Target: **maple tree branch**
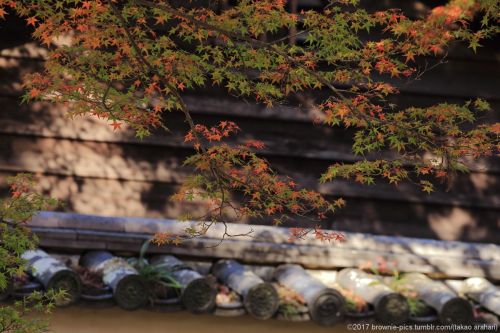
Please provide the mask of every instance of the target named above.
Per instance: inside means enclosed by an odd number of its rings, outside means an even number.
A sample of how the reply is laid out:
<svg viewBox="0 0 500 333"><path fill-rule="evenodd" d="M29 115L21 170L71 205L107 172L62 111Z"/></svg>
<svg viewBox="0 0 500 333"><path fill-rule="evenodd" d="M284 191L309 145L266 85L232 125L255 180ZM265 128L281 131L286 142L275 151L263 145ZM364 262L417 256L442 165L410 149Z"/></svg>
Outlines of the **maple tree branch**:
<svg viewBox="0 0 500 333"><path fill-rule="evenodd" d="M104 108L114 119L118 119L115 115L113 109L112 111L112 107L109 107L106 102L106 100L112 86L112 81L109 81L106 86L106 89L102 97L101 102L101 103Z"/></svg>
<svg viewBox="0 0 500 333"><path fill-rule="evenodd" d="M295 38L303 34L307 33L312 29L310 28L299 31L299 32L296 33L290 34L278 39L267 42L268 46L269 45L279 44L281 42L283 42L291 38Z"/></svg>
<svg viewBox="0 0 500 333"><path fill-rule="evenodd" d="M214 31L233 39L243 41L250 44L252 46L260 47L285 58L290 63L302 69L307 73L316 79L334 93L341 101L345 103L349 110L357 115L365 121L368 126L372 128L376 127L372 122L372 118L361 112L359 112L350 99L343 94L340 89L336 87L328 80L319 73L311 69L278 48L276 45L276 41L271 42L267 42L223 29L212 24L201 21L185 13L170 6L166 3L160 4L145 0L136 0L137 3L152 8L158 8L181 19L188 21L198 28ZM412 128L407 128L408 131L414 133L416 136L430 144L431 146L435 146L434 142L431 141L420 133ZM391 124L391 122L386 120L384 121L376 119L379 124Z"/></svg>
<svg viewBox="0 0 500 333"><path fill-rule="evenodd" d="M368 127L373 128L394 123L387 120L377 119L372 123L373 118L358 110L351 100L344 95L340 89L318 72L305 65L299 60L290 55L276 45L280 40L268 42L221 28L217 26L195 18L181 10L176 9L172 7L167 3L156 3L146 0L135 0L137 4L152 8L156 8L164 11L172 15L179 20L191 23L194 27L218 33L220 35L225 36L235 41L241 41L247 43L252 47L264 49L276 55L284 58L290 65L301 69L329 89L344 103L347 108L365 122ZM214 161L210 161L209 169L216 182L221 197L218 211L220 220L224 220L223 213L224 206L226 202L225 193L225 186L228 179L235 178L227 174L223 169L218 167ZM151 73L158 73L143 55L127 25L125 18L112 2L112 0L107 0L113 11L120 21L127 36L140 62L146 66ZM193 134L203 153L207 153L207 147L203 145L201 140L198 135L195 125L187 108L177 90L171 83L160 77L160 81L164 84L180 103L181 110L184 114ZM416 136L431 146L436 146L436 143L426 136L416 132ZM410 133L415 131L411 128L406 128ZM248 185L239 182L244 188Z"/></svg>
<svg viewBox="0 0 500 333"><path fill-rule="evenodd" d="M302 69L328 88L342 100L350 110L352 112L357 114L366 121L370 127L374 127L371 123L370 118L366 115L357 111L357 109L353 106L352 101L345 96L342 92L329 81L317 72L304 65L299 61L295 59L285 52L278 49L274 42L266 42L229 31L205 22L201 21L166 4L159 4L146 0L136 0L137 3L152 8L158 8L180 18L188 21L197 27L217 32L233 39L246 42L253 46L255 46L266 49L271 52L283 57L288 60L288 62Z"/></svg>
<svg viewBox="0 0 500 333"><path fill-rule="evenodd" d="M198 135L195 125L187 106L180 95L172 84L164 79L159 75L160 80L176 98L181 105L181 109L190 128L202 152L206 153L207 149ZM126 20L118 9L113 3L112 0L108 0L108 3L112 9L114 14L119 20L135 52L141 63L143 63L151 73L158 73L155 69L143 55L128 27ZM221 204L223 205L225 200L224 197L225 194L222 177L214 163L210 163L210 171L216 180L222 197ZM232 236L227 231L227 226L222 215L223 206L219 206L220 215L219 216L226 229L223 235L223 240L225 236Z"/></svg>
<svg viewBox="0 0 500 333"><path fill-rule="evenodd" d="M116 6L114 5L112 0L107 1L111 8L114 14L119 20L135 52L141 63L145 65L151 73L158 73L155 69L143 55L134 38L128 27L126 20ZM177 91L175 87L169 82L163 79L161 75L159 75L160 80L169 90L175 97L181 106L180 110L184 113L185 119L193 133L193 135L203 151L207 151L204 146L195 129L195 125L187 106L180 95Z"/></svg>
<svg viewBox="0 0 500 333"><path fill-rule="evenodd" d="M335 93L339 98L345 102L350 102L348 98L343 95L340 91L321 75L304 65L299 61L295 59L288 54L278 49L274 43L265 42L260 40L242 35L238 33L232 32L213 25L199 20L165 4L159 4L151 2L147 0L136 0L136 2L145 6L152 8L159 8L175 16L188 21L199 28L214 31L233 39L243 41L255 46L266 49L269 51L281 56L288 60L289 62L306 71L310 75L316 78L320 82L322 83Z"/></svg>
<svg viewBox="0 0 500 333"><path fill-rule="evenodd" d="M181 11L164 4L157 4L147 0L136 0L136 2L145 6L152 8L159 8L175 16L188 21L197 27L217 32L233 39L246 42L253 46L263 48L285 58L294 65L302 69L327 87L341 99L351 111L361 117L366 122L368 126L373 128L376 126L372 123L372 119L367 115L358 111L356 107L352 103L344 94L329 81L317 72L304 65L299 61L295 59L286 53L278 49L274 42L267 42L242 35L241 34L229 31L199 20ZM416 135L430 144L434 146L433 142L429 140L420 133L415 132ZM391 123L388 121L377 121L386 124ZM186 117L189 121L191 117L188 113ZM413 128L408 130L413 132ZM131 36L130 31L127 35ZM139 48L133 47L137 50Z"/></svg>

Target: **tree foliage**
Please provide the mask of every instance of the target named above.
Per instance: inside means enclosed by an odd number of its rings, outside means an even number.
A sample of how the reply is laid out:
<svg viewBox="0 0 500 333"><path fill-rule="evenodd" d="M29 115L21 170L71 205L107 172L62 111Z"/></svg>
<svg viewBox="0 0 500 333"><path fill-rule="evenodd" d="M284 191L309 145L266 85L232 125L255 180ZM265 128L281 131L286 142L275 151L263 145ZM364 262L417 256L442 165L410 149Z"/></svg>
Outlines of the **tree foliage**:
<svg viewBox="0 0 500 333"><path fill-rule="evenodd" d="M33 184L32 176L27 174L20 174L14 177L10 177L6 180L10 185L11 197L0 202L0 294L12 287L13 279L24 274L25 262L21 257L24 252L35 248L37 240L25 224L38 211L52 207L57 204L57 200L44 197L33 190ZM29 317L35 312L47 312L51 310L55 297L65 296L60 292L49 291L44 294L36 292L27 297L8 306L0 306L0 333L14 332L24 333L39 332L44 330L47 324L43 317Z"/></svg>
<svg viewBox="0 0 500 333"><path fill-rule="evenodd" d="M214 222L245 217L272 216L277 224L296 215L319 221L345 204L341 198L329 202L317 192L300 188L291 178L276 174L266 160L258 155L264 145L258 140L235 146L224 140L240 131L236 123L224 121L213 127L196 123L182 97L183 92L218 85L230 94L255 100L270 107L303 92L328 91L317 95L317 107L321 112L320 121L329 126L351 129L354 133L353 152L363 157L358 163L331 165L320 178L320 182L330 182L342 177L364 184L386 181L392 183L411 180L427 192L433 191L432 181L446 178L453 172L467 170L464 159L495 155L498 149L499 124L475 124L479 114L490 110L487 102L480 99L460 105L445 103L425 108L400 108L386 101L399 91L392 82L420 77L417 62L419 57L442 56L451 43L464 42L475 51L482 41L498 33L499 2L495 0L454 0L434 8L423 17L411 18L398 9L369 12L359 6L357 0L329 1L322 11L308 10L297 13L290 12L284 0L242 0L228 8L215 8L216 1L202 7L191 2L179 6L167 0L34 0L16 1L0 0L0 16L15 12L25 18L39 41L51 49L43 72L26 77L26 100L41 99L71 105L70 116L89 115L107 119L114 130L119 130L124 125L132 127L141 139L155 129L168 128L168 112L183 112L187 126L185 141L193 145L194 155L185 162L198 172L187 180L175 200L206 200L210 204L199 228L190 230L193 235L203 234ZM339 234L328 234L315 227L308 229L295 229L293 237L300 237L311 232L321 239L340 238ZM368 152L390 151L392 157L375 160L364 157ZM53 43L63 37L71 41L54 48ZM159 234L159 242L179 240ZM243 199L235 202L234 193L239 193ZM304 38L304 43L294 43L299 36Z"/></svg>

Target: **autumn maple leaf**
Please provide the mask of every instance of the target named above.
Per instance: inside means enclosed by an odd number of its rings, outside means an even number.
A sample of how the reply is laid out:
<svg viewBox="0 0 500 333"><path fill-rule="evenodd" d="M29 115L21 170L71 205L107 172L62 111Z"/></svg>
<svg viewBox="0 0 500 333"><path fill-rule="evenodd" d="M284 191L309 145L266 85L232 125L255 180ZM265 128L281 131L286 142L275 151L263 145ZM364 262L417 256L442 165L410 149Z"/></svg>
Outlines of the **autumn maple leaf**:
<svg viewBox="0 0 500 333"><path fill-rule="evenodd" d="M155 83L150 84L145 90L145 93L148 95L154 94L153 93L156 89L157 88L157 84Z"/></svg>
<svg viewBox="0 0 500 333"><path fill-rule="evenodd" d="M38 22L38 21L34 15L33 17L31 17L27 19L26 20L28 25L36 26L35 25L35 23Z"/></svg>
<svg viewBox="0 0 500 333"><path fill-rule="evenodd" d="M41 91L39 89L35 88L34 88L30 90L29 95L30 98L35 98L40 95Z"/></svg>
<svg viewBox="0 0 500 333"><path fill-rule="evenodd" d="M438 45L431 45L429 49L436 55L441 52L442 52L442 50L440 46Z"/></svg>
<svg viewBox="0 0 500 333"><path fill-rule="evenodd" d="M246 147L253 147L257 149L263 149L265 146L264 142L257 140L251 140L246 143Z"/></svg>
<svg viewBox="0 0 500 333"><path fill-rule="evenodd" d="M496 123L490 126L490 131L496 134L500 134L500 123Z"/></svg>
<svg viewBox="0 0 500 333"><path fill-rule="evenodd" d="M90 1L84 1L82 5L82 8L89 9L90 9L92 5Z"/></svg>
<svg viewBox="0 0 500 333"><path fill-rule="evenodd" d="M113 127L113 130L121 129L121 127L122 123L118 122L115 120L109 125Z"/></svg>
<svg viewBox="0 0 500 333"><path fill-rule="evenodd" d="M446 176L447 174L447 172L442 170L438 171L437 171L435 175L438 178L442 178Z"/></svg>
<svg viewBox="0 0 500 333"><path fill-rule="evenodd" d="M156 19L155 25L160 25L166 22L166 18L163 16L157 16L159 17L155 17L155 21Z"/></svg>
<svg viewBox="0 0 500 333"><path fill-rule="evenodd" d="M343 105L339 107L337 112L339 117L343 119L347 114L349 114L350 111L348 107L344 105Z"/></svg>
<svg viewBox="0 0 500 333"><path fill-rule="evenodd" d="M194 140L194 137L192 131L190 131L186 136L185 134L184 141L185 142L189 142Z"/></svg>
<svg viewBox="0 0 500 333"><path fill-rule="evenodd" d="M410 51L406 53L406 58L405 62L414 61L415 61L414 54L414 53Z"/></svg>

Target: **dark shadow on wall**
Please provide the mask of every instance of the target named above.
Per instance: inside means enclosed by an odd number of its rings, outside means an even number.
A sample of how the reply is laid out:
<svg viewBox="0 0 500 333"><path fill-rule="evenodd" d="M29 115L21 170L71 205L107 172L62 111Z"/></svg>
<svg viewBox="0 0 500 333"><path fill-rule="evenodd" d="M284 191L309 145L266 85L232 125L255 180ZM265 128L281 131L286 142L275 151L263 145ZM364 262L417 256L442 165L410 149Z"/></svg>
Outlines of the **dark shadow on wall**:
<svg viewBox="0 0 500 333"><path fill-rule="evenodd" d="M5 19L0 22L0 29L1 43L0 50L15 47L23 44L31 40L31 33L34 30L26 26L26 21L17 16L11 14L5 16ZM27 50L23 50L23 55L29 55Z"/></svg>

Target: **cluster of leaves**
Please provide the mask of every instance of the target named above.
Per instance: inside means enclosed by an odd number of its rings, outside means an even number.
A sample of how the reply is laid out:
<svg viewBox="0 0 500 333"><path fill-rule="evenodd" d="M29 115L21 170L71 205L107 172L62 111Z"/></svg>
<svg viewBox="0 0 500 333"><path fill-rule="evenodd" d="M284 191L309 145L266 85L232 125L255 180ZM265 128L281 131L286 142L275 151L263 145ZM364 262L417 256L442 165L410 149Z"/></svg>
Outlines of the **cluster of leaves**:
<svg viewBox="0 0 500 333"><path fill-rule="evenodd" d="M243 0L228 8L208 6L174 6L167 0L85 0L0 0L0 17L12 11L26 18L26 22L35 28L34 36L48 46L64 36L71 41L49 52L44 73L27 76L25 100L44 99L71 105L71 115L92 115L108 119L115 130L127 124L136 130L137 136L142 137L159 127L167 128L166 112L176 110L183 112L188 128L185 140L195 147L195 155L186 161L186 165L195 167L199 174L188 179L176 199L202 198L210 201L207 215L223 219L225 210L231 210L235 218L275 215L277 224L290 215L310 215L321 219L344 202L329 202L317 192L296 189L294 182L273 173L267 162L255 154L252 147L218 142L237 131L236 125L209 128L195 123L181 95L184 90L219 85L235 96L252 96L269 107L302 92L328 91L330 95L317 102L325 124L355 129L353 151L358 154L390 150L390 157L375 161L364 157L361 162L349 165L339 164L330 166L320 181L332 181L338 177L353 179L364 184L372 184L377 178L396 183L414 177L425 192L432 191L432 176L442 178L453 172L467 169L461 160L468 156L475 158L495 154L498 149L499 124L491 124L465 128L463 123L475 123L477 111L489 109L485 101L480 100L463 105L442 104L426 108L399 109L387 103L388 97L399 92L388 80L419 78L418 56L440 56L452 42L465 41L474 51L482 40L498 33L498 0L451 0L446 5L433 8L424 18L409 18L399 10L369 12L359 7L356 0L330 1L321 11L309 10L291 14L284 0ZM235 191L244 195L245 199L238 207L230 197ZM480 28L471 30L471 22L480 18ZM361 36L379 30L368 39ZM300 37L304 37L304 43L294 43ZM201 233L210 224L202 224Z"/></svg>
<svg viewBox="0 0 500 333"><path fill-rule="evenodd" d="M127 261L134 266L147 283L149 288L150 302L153 303L155 299L161 298L165 298L169 296L169 292L174 291L178 296L182 287L176 279L171 275L169 271L165 269L165 265L157 264L156 266L149 263L145 256L152 240L147 240L141 247L138 258L131 258Z"/></svg>
<svg viewBox="0 0 500 333"><path fill-rule="evenodd" d="M384 275L390 277L388 285L395 291L401 294L406 298L410 311L410 315L413 317L420 317L432 315L436 312L419 298L415 288L409 284L404 274L401 274L397 267L398 263L396 261L388 262L384 257L377 257L376 263L370 262L363 263L359 268L378 276Z"/></svg>
<svg viewBox="0 0 500 333"><path fill-rule="evenodd" d="M312 234L314 238L322 241L330 241L335 240L333 241L341 242L345 241L345 236L343 233L335 231L334 230L330 231L323 230L320 225L317 225L313 228L290 228L290 233L289 242L294 242L294 241L306 238L307 235ZM342 201L343 203L343 199L338 199L337 202Z"/></svg>
<svg viewBox="0 0 500 333"><path fill-rule="evenodd" d="M174 196L174 200L194 200L199 199L207 201L209 205L208 213L202 217L197 218L208 222L200 224L200 228L188 230L191 235L203 235L214 222L221 221L239 220L243 217L254 217L259 218L265 216L272 218L276 225L281 224L292 215L304 217L314 220L324 219L328 213L333 212L344 205L344 201L340 199L333 201L329 201L316 192L305 189L296 189L297 185L292 179L280 177L270 167L266 160L258 156L252 149L264 147L261 142L251 141L245 145L231 146L224 143L208 148L203 152L194 155L185 160L185 165L192 166L197 170L196 174L188 177L184 183L182 189ZM242 193L242 197L236 205L232 199L232 192ZM318 236L323 235L325 240L329 236L318 228L314 230ZM295 233L293 237L298 238L299 233Z"/></svg>
<svg viewBox="0 0 500 333"><path fill-rule="evenodd" d="M15 276L19 276L23 274L25 267L25 263L21 256L25 251L35 248L37 240L27 227L26 222L38 211L57 205L57 200L44 197L34 191L32 175L27 174L21 174L7 179L11 192L11 197L0 201L0 293L9 287ZM16 302L12 305L0 307L0 332L39 332L47 323L41 318L26 318L28 314L34 311L48 311L52 308L55 297L61 297L61 293L48 292L44 294L35 293L24 299Z"/></svg>
<svg viewBox="0 0 500 333"><path fill-rule="evenodd" d="M37 333L46 331L47 327L47 319L39 314L48 314L53 310L56 298L61 297L61 293L54 291L40 292L36 291L21 300L15 301L12 305L0 307L0 333ZM35 312L39 316L34 316Z"/></svg>
<svg viewBox="0 0 500 333"><path fill-rule="evenodd" d="M410 315L414 317L422 317L436 314L434 310L418 297L418 294L415 290L415 288L408 284L404 277L404 274L397 273L394 276L390 284L391 288L400 293L406 298L410 311Z"/></svg>
<svg viewBox="0 0 500 333"><path fill-rule="evenodd" d="M55 199L47 198L35 192L33 188L34 184L31 175L27 174L20 174L14 177L10 177L6 180L10 185L11 197L0 202L0 289L4 289L7 285L9 279L16 275L21 275L24 270L24 262L21 257L24 252L34 248L37 240L27 227L26 222L38 211L52 207L58 203Z"/></svg>
<svg viewBox="0 0 500 333"><path fill-rule="evenodd" d="M389 113L384 113L383 117L370 117L370 124L363 125L364 120L355 116L345 116L342 121L347 122L346 126L359 121L363 124L355 135L353 147L354 153L362 155L372 152L391 150L397 152L396 157L379 160L364 160L351 164L334 164L322 175L320 182L326 182L339 177L354 180L362 184L373 184L377 178L384 179L390 183L396 184L411 177L420 178L425 174L441 180L454 171L467 172L467 166L463 163L464 159L491 156L498 150L499 138L499 129L498 124L490 125L480 125L468 130L464 129L465 125L472 124L476 119L478 112L485 112L490 110L488 103L480 98L462 106L452 105L445 103L426 108L415 108ZM430 193L433 189L432 182L424 179L419 182L423 191ZM334 115L335 109L330 107L327 111L327 122L331 118L338 119ZM365 114L366 104L353 103L357 108L361 107L361 113Z"/></svg>

